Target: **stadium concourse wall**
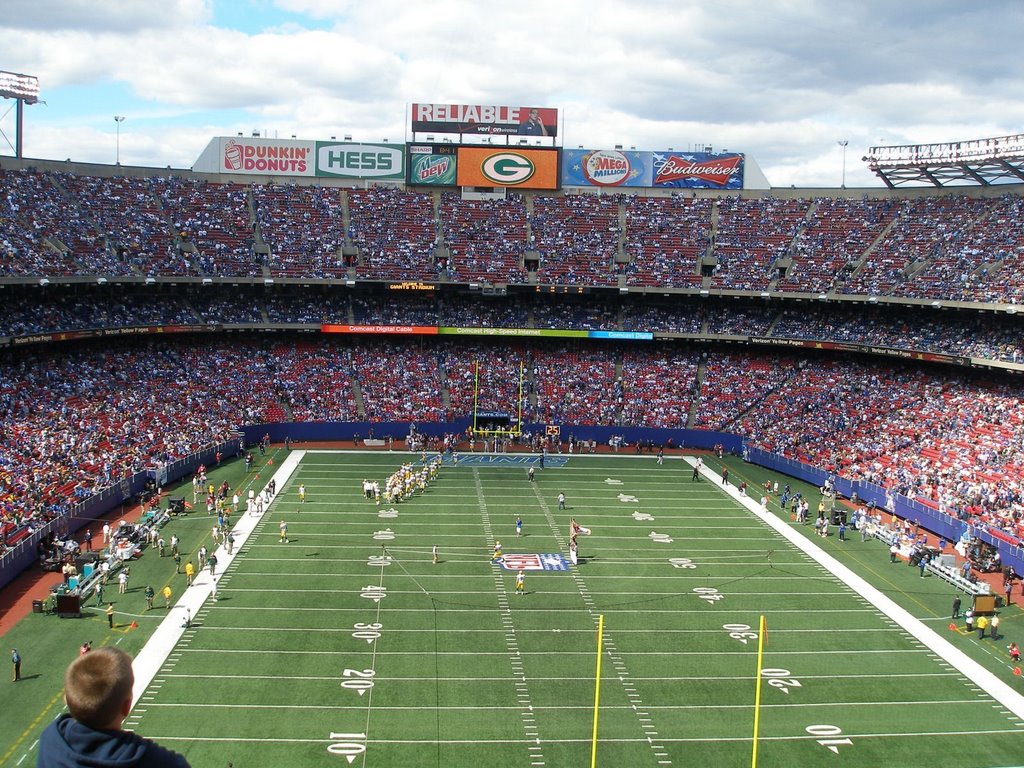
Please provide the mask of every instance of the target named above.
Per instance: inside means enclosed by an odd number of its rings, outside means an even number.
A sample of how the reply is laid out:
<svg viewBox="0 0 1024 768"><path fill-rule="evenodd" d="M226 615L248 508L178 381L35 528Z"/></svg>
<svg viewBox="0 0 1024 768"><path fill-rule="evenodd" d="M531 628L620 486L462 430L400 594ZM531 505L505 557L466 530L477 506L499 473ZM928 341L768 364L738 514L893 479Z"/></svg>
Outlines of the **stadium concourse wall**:
<svg viewBox="0 0 1024 768"><path fill-rule="evenodd" d="M621 437L625 444L632 446L642 442L681 448L708 449L720 444L728 452L739 455L742 449L742 438L733 434L703 430L632 427L559 425L561 438L566 441L571 434L576 440L594 440L605 445L612 437ZM286 437L293 442L320 442L372 437L381 438L393 437L397 441L404 441L410 430L410 422L302 422L298 423L274 423L246 426L241 429L248 442L256 442L265 434L269 434L273 442L283 442ZM465 434L472 425L472 419L468 417L449 422L415 422L416 432L433 437L441 437L445 434ZM521 432L532 434L546 434L549 424L525 423Z"/></svg>
<svg viewBox="0 0 1024 768"><path fill-rule="evenodd" d="M40 562L39 543L52 533L59 538L72 537L75 533L123 504L128 503L145 488L149 481L153 480L161 487L194 473L200 464L213 465L218 452L225 457L235 456L242 451L243 445L237 437L225 442L210 445L197 452L154 469L139 472L70 506L56 517L41 526L31 528L29 533L21 537L0 559L0 589L4 588L20 574Z"/></svg>

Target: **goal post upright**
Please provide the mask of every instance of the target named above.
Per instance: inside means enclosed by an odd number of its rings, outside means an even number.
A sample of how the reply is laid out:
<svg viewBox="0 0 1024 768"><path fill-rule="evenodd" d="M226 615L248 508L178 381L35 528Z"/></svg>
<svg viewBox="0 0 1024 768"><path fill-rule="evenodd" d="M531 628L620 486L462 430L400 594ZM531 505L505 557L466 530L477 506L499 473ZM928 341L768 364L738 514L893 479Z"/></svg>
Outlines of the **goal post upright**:
<svg viewBox="0 0 1024 768"><path fill-rule="evenodd" d="M596 659L595 686L591 748L591 757L590 768L596 768L597 760L598 732L600 704L600 692L603 646L604 614L598 616Z"/></svg>
<svg viewBox="0 0 1024 768"><path fill-rule="evenodd" d="M516 437L521 436L524 412L523 402L525 390L525 363L520 361L518 392L519 403L515 409L509 401L502 406L495 403L490 406L494 411L486 407L482 413L487 422L481 423L480 416L481 387L480 380L480 360L475 360L474 367L473 403L470 432L475 436L492 437ZM485 387L490 380L487 370L485 370ZM510 395L510 393L498 392L499 395Z"/></svg>
<svg viewBox="0 0 1024 768"><path fill-rule="evenodd" d="M474 377L473 415L472 431L474 435L478 433L477 421L479 390L479 360L475 360Z"/></svg>
<svg viewBox="0 0 1024 768"><path fill-rule="evenodd" d="M516 430L521 433L523 422L523 391L525 375L525 365L523 361L520 361L519 391L517 415L518 420Z"/></svg>

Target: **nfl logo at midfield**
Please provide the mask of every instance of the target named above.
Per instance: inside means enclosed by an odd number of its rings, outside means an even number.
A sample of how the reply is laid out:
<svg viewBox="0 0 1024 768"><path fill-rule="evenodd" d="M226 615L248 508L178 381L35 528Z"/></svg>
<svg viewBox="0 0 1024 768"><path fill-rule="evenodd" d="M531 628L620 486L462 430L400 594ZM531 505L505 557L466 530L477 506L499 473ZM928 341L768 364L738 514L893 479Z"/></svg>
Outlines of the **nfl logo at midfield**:
<svg viewBox="0 0 1024 768"><path fill-rule="evenodd" d="M554 571L567 571L569 563L561 553L547 554L510 554L503 555L497 562L505 569L513 571L526 570L537 571L541 570Z"/></svg>

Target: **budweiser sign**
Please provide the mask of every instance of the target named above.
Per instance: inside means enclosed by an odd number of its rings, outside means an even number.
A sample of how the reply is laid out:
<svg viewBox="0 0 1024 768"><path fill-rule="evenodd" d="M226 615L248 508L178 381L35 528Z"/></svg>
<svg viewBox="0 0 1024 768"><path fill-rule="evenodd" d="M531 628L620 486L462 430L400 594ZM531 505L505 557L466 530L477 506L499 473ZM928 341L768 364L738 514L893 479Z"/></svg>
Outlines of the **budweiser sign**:
<svg viewBox="0 0 1024 768"><path fill-rule="evenodd" d="M742 187L742 155L713 155L705 154L683 155L654 155L654 177L653 182L655 186L737 188Z"/></svg>

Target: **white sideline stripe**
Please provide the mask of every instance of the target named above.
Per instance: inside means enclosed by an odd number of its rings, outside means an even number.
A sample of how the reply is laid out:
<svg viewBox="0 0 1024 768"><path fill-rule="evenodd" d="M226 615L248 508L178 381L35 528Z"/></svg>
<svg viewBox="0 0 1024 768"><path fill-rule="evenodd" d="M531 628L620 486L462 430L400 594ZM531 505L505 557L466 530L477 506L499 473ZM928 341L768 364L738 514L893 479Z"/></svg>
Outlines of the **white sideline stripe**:
<svg viewBox="0 0 1024 768"><path fill-rule="evenodd" d="M841 579L853 590L870 602L906 632L910 634L955 668L1019 718L1024 718L1024 697L988 670L972 659L891 599L811 541L795 531L785 522L770 512L762 513L759 504L749 497L741 496L735 486L721 484L721 476L703 466L700 472L705 478L716 483L720 489L800 550ZM693 467L695 460L684 456L686 462Z"/></svg>
<svg viewBox="0 0 1024 768"><path fill-rule="evenodd" d="M135 674L132 702L134 708L186 631L182 625L185 608L189 611L194 622L199 611L212 592L208 569L201 569L192 585L186 589L133 661L133 670ZM269 511L269 507L260 518L243 512L232 529L235 540L234 553L228 554L224 545L215 550L221 577L263 518ZM281 463L274 475L278 488L283 489L287 481L305 455L305 451L295 449ZM258 488L257 493L262 493L264 488Z"/></svg>

